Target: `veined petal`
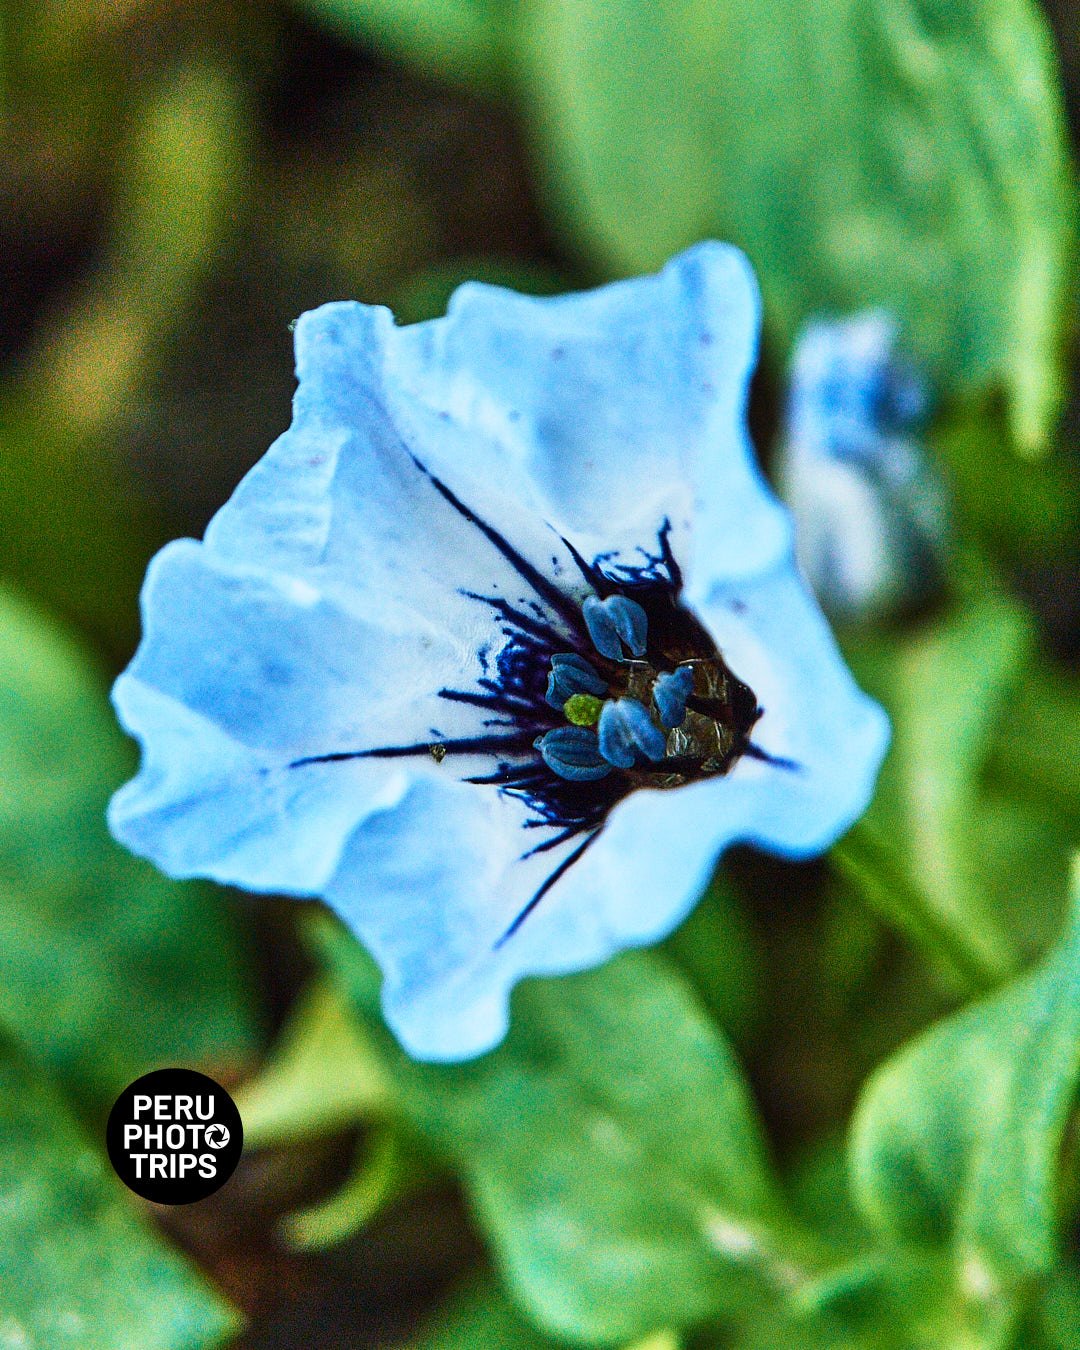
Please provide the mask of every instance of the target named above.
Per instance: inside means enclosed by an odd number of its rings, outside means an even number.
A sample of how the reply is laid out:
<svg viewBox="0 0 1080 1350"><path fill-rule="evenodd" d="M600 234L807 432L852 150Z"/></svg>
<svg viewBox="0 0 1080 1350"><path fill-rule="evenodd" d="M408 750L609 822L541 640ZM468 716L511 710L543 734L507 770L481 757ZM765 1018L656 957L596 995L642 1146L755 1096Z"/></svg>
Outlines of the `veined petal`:
<svg viewBox="0 0 1080 1350"><path fill-rule="evenodd" d="M525 922L505 936L533 895L582 846L569 844L553 854L521 855L521 805L500 797L471 794L464 785L428 781L413 784L400 806L372 816L351 840L325 893L327 900L375 957L384 973L382 1003L387 1020L409 1053L422 1060L459 1060L485 1053L501 1040L508 1025L510 990L524 976L565 974L595 966L629 946L656 940L674 927L698 899L715 861L715 830L694 830L716 806L703 800L685 830L678 825L653 853L627 844L648 838L652 815L632 813L609 841L601 834L559 878ZM683 793L646 793L627 799L620 812L637 800L683 797ZM456 841L454 850L444 847L448 833ZM693 803L704 784L689 790Z"/></svg>
<svg viewBox="0 0 1080 1350"><path fill-rule="evenodd" d="M151 564L143 591L144 636L137 655L113 691L121 723L144 746L142 772L114 798L109 821L118 838L174 875L206 875L227 883L315 894L334 869L346 836L366 813L400 797L407 775L454 772L423 751L430 745L484 733L482 712L439 696L446 683L475 680L477 635L467 631L453 639L440 624L390 608L360 618L305 581L224 560L194 541L180 540L163 549ZM418 744L420 753L394 760L350 758L353 752Z"/></svg>
<svg viewBox="0 0 1080 1350"><path fill-rule="evenodd" d="M109 808L109 825L115 837L135 853L150 858L168 875L179 878L201 876L254 890L318 896L338 865L344 843L361 817L399 802L407 787L406 773L360 759L333 768L314 766L288 773L267 763L265 756L235 740L213 722L127 674L115 685L114 700L122 725L144 745L141 773L115 794Z"/></svg>
<svg viewBox="0 0 1080 1350"><path fill-rule="evenodd" d="M651 546L664 519L670 521L681 563L704 577L749 575L777 561L790 545L790 521L762 478L745 429L746 390L757 347L759 303L755 282L743 254L730 246L704 242L679 255L659 273L572 296L535 298L477 283L466 283L452 297L446 318L398 330L392 344L390 387L402 394L394 416L418 443L440 442L442 464L457 466L477 483L496 481L573 542L587 558L609 553L625 564L641 562L641 548Z"/></svg>
<svg viewBox="0 0 1080 1350"><path fill-rule="evenodd" d="M458 1060L483 1053L501 1040L507 1027L509 991L529 971L576 970L596 964L612 951L604 920L597 912L573 912L549 895L507 941L502 940L531 898L581 844L567 843L558 851L528 854L522 804L494 793L478 794L466 785L430 781L414 782L400 806L372 816L351 839L337 874L326 887L325 897L376 958L385 975L382 998L387 1020L410 1053L424 1060Z"/></svg>
<svg viewBox="0 0 1080 1350"><path fill-rule="evenodd" d="M306 580L364 616L389 608L476 638L489 617L474 597L491 595L514 605L544 603L535 586L554 592L553 580L584 587L570 554L550 527L492 481L472 481L439 450L448 433L439 423L429 439L413 437L395 410L401 399L386 373L390 355L401 335L388 310L341 301L302 315L295 328L298 385L292 425L248 474L208 526L204 545L220 558Z"/></svg>
<svg viewBox="0 0 1080 1350"><path fill-rule="evenodd" d="M531 297L475 282L458 288L445 318L398 329L387 310L345 301L302 315L296 329L298 388L293 423L210 523L205 542L215 551L303 576L318 570L322 587L340 589L363 608L373 596L459 621L462 593L492 591L520 600L522 579L494 544L432 487L433 478L539 571L570 589L581 585L560 534L589 562L601 555L617 566L640 566L665 523L691 593L775 565L791 547L791 521L760 473L745 427L746 390L756 350L759 301L744 255L729 246L705 242L680 255L658 274L563 297ZM455 557L452 588L442 560Z"/></svg>

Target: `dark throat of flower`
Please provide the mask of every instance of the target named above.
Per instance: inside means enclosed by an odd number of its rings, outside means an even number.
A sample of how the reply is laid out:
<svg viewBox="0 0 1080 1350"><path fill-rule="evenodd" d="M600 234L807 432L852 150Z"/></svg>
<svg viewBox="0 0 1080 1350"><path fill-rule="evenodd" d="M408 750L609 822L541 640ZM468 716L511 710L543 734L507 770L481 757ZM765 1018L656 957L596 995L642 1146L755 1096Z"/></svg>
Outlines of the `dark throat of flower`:
<svg viewBox="0 0 1080 1350"><path fill-rule="evenodd" d="M480 672L473 688L438 690L446 702L469 705L483 714L476 735L314 755L293 761L291 767L353 759L428 756L438 763L470 760L463 781L517 798L527 805L525 828L544 833L521 859L570 847L495 944L505 944L597 837L612 808L639 788L669 789L727 773L745 755L784 769L797 767L754 746L750 736L762 713L754 693L727 665L711 637L681 600L682 576L669 544L670 524L661 527L655 554L643 550L641 563L631 567L601 556L589 564L567 539L561 540L581 577L574 589L564 589L521 555L502 535L416 460L437 493L505 559L528 590L519 600L467 592L469 598L489 608L499 636L498 654L491 661L478 658ZM491 766L476 772L476 759L487 760Z"/></svg>

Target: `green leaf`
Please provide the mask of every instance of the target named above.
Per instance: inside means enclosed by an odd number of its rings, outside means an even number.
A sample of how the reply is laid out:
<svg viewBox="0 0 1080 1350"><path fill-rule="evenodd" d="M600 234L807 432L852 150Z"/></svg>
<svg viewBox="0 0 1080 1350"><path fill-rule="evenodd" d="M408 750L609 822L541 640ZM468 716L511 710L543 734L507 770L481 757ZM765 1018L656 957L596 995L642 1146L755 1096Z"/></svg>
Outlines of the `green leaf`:
<svg viewBox="0 0 1080 1350"><path fill-rule="evenodd" d="M410 1350L552 1350L558 1343L543 1336L516 1311L495 1283L486 1279L456 1293L448 1305L410 1345Z"/></svg>
<svg viewBox="0 0 1080 1350"><path fill-rule="evenodd" d="M329 1197L282 1220L282 1239L298 1250L316 1250L335 1245L367 1225L387 1205L430 1177L431 1171L391 1117L394 1105L391 1083L365 1027L336 984L319 977L301 993L276 1044L256 1075L234 1096L245 1125L245 1147L292 1146L362 1124L367 1126L349 1173L342 1185Z"/></svg>
<svg viewBox="0 0 1080 1350"><path fill-rule="evenodd" d="M724 1343L725 1350L811 1350L932 1350L1022 1350L1011 1339L1015 1324L1015 1311L1011 1306L1000 1309L997 1318L974 1316L958 1297L942 1262L895 1252L860 1259L824 1278L793 1306L776 1305L748 1323L742 1335Z"/></svg>
<svg viewBox="0 0 1080 1350"><path fill-rule="evenodd" d="M750 926L728 879L721 870L716 876L688 918L666 941L663 948L690 982L703 1007L725 1032L739 1039L749 1032L755 1020L762 976L760 955L755 948Z"/></svg>
<svg viewBox="0 0 1080 1350"><path fill-rule="evenodd" d="M868 1221L888 1239L950 1247L956 1263L956 1282L972 1303L988 1307L1004 1298L1010 1288L1051 1271L1060 1255L1062 1152L1080 1077L1080 885L1078 875L1072 919L1058 946L1035 971L935 1026L888 1061L867 1084L852 1127L850 1154L855 1190Z"/></svg>
<svg viewBox="0 0 1080 1350"><path fill-rule="evenodd" d="M868 814L836 854L868 899L888 918L949 964L972 988L987 988L1015 966L1012 942L985 898L985 864L972 823L978 816L981 776L1001 713L1023 671L1032 647L1031 625L1021 608L991 591L982 591L907 642L867 639L847 651L861 683L885 704L893 720L893 745Z"/></svg>
<svg viewBox="0 0 1080 1350"><path fill-rule="evenodd" d="M991 752L988 774L997 789L1017 794L1076 824L1080 824L1080 774L1076 773L1080 758L1080 677L1055 672L1044 665L1034 665L1010 701L1007 715L1001 718Z"/></svg>
<svg viewBox="0 0 1080 1350"><path fill-rule="evenodd" d="M291 1214L281 1225L283 1239L294 1249L304 1251L320 1250L336 1245L367 1226L384 1209L430 1176L430 1172L408 1147L393 1127L372 1130L359 1149L351 1171L342 1186L328 1198L315 1205Z"/></svg>
<svg viewBox="0 0 1080 1350"><path fill-rule="evenodd" d="M0 1345L7 1350L190 1350L220 1345L237 1329L238 1318L181 1259L167 1249L156 1233L136 1217L131 1198L80 1130L60 1095L45 1083L6 1041L0 1041Z"/></svg>
<svg viewBox="0 0 1080 1350"><path fill-rule="evenodd" d="M317 981L302 992L285 1029L256 1078L247 1082L235 1098L244 1123L246 1147L296 1143L385 1115L391 1098L387 1078L369 1041L357 1024L355 1014L344 1005L340 991L327 981Z"/></svg>
<svg viewBox="0 0 1080 1350"><path fill-rule="evenodd" d="M318 943L378 1035L402 1111L459 1173L509 1286L545 1330L576 1340L628 1341L730 1310L766 1290L788 1289L801 1279L786 1216L773 1179L752 1105L733 1054L668 962L657 954L629 953L599 970L565 979L526 982L515 993L511 1031L502 1047L480 1060L449 1068L410 1061L380 1026L372 967L354 941L336 926L318 930Z"/></svg>
<svg viewBox="0 0 1080 1350"><path fill-rule="evenodd" d="M1013 568L1031 566L1067 556L1074 547L1080 525L1080 473L1072 457L1061 452L1036 462L1019 460L1016 455L999 399L986 407L982 401L935 421L930 434L931 448L944 465L962 533L1007 562Z"/></svg>
<svg viewBox="0 0 1080 1350"><path fill-rule="evenodd" d="M1046 23L1030 0L842 0L767 0L751 6L736 0L619 0L608 4L537 0L523 11L517 49L555 204L569 228L611 268L628 273L654 268L678 249L707 234L729 239L745 248L762 279L768 331L785 352L802 322L816 313L885 305L898 314L916 351L944 390L999 385L1007 392L1013 435L1029 451L1041 447L1060 402L1062 343L1073 220L1073 193L1058 76Z"/></svg>
<svg viewBox="0 0 1080 1350"><path fill-rule="evenodd" d="M1059 934L1066 918L1071 855L1080 843L1080 822L1044 805L1017 798L995 787L984 788L970 823L970 850L978 862L987 907L1001 919L1022 957L1030 961L1045 952Z"/></svg>
<svg viewBox="0 0 1080 1350"><path fill-rule="evenodd" d="M1080 1274L1074 1266L1067 1266L1055 1273L1016 1344L1015 1350L1074 1350L1080 1342Z"/></svg>
<svg viewBox="0 0 1080 1350"><path fill-rule="evenodd" d="M101 676L70 635L10 593L0 590L0 1025L16 1036L35 1061L45 1065L94 1110L106 1110L120 1088L149 1069L175 1063L196 1063L229 1077L256 1047L252 991L231 899L211 888L173 883L111 842L103 817L109 793L133 770L133 755L108 706Z"/></svg>
<svg viewBox="0 0 1080 1350"><path fill-rule="evenodd" d="M298 0L300 7L349 38L366 43L392 56L418 66L421 71L448 79L456 84L497 90L504 80L501 25L497 0Z"/></svg>
<svg viewBox="0 0 1080 1350"><path fill-rule="evenodd" d="M870 1235L856 1206L851 1191L846 1144L842 1137L831 1137L826 1141L817 1143L802 1155L786 1178L787 1189L797 1213L832 1245L838 1254L852 1259L871 1245Z"/></svg>

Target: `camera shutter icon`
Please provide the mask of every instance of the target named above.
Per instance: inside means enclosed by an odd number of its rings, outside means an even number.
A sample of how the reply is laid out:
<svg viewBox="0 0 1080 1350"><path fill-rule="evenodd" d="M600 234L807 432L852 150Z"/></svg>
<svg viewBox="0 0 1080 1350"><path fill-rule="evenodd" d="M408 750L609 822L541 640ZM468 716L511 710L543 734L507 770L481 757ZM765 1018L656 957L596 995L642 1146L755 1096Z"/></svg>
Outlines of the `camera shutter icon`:
<svg viewBox="0 0 1080 1350"><path fill-rule="evenodd" d="M228 1143L231 1136L227 1127L221 1124L209 1124L206 1129L204 1138L207 1146L216 1150L224 1148Z"/></svg>

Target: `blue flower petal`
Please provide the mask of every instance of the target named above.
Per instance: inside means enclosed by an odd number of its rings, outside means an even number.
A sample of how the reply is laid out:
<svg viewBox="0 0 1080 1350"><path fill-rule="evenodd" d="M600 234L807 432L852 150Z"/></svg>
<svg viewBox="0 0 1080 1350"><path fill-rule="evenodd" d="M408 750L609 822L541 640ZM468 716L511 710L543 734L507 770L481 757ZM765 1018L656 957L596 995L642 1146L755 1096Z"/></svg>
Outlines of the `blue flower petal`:
<svg viewBox="0 0 1080 1350"><path fill-rule="evenodd" d="M547 524L495 481L466 481L469 517L450 501L448 487L461 491L468 462L442 465L439 451L449 432L438 420L427 443L412 435L393 371L402 334L386 309L339 301L300 316L295 333L298 384L292 425L249 473L207 527L205 547L224 561L306 579L348 609L369 614L392 610L403 624L415 615L423 627L439 626L475 652L498 633L472 596L493 594L514 603L536 599L519 571L482 527L486 521L496 522L499 540L511 541L517 555L544 574L577 575L569 553ZM432 474L445 466L445 483Z"/></svg>
<svg viewBox="0 0 1080 1350"><path fill-rule="evenodd" d="M794 764L790 769L744 756L727 776L709 785L745 796L753 805L753 828L745 837L779 854L799 859L827 849L867 808L890 737L889 721L880 706L861 692L847 668L822 613L799 572L791 565L764 574L751 585L715 588L708 601L694 606L734 672L755 691L762 713L750 739L755 746L777 760Z"/></svg>
<svg viewBox="0 0 1080 1350"><path fill-rule="evenodd" d="M751 575L779 560L791 545L791 522L762 477L744 425L746 389L756 352L760 300L746 257L730 246L706 241L677 256L658 274L563 297L528 297L479 283L467 283L454 293L446 318L398 330L392 358L395 384L403 396L394 413L419 445L440 444L439 466L466 474L478 485L499 481L589 557L614 552L622 562L638 562L665 519L670 521L687 571L707 577Z"/></svg>
<svg viewBox="0 0 1080 1350"><path fill-rule="evenodd" d="M657 942L683 920L700 895L722 851L733 842L750 842L792 858L815 856L842 835L867 806L889 737L887 718L855 685L811 596L792 568L785 566L734 593L718 592L700 616L722 644L734 669L762 691L765 710L752 739L762 750L797 761L794 768L743 757L729 774L674 791L636 791L616 807L598 836L506 943L498 940L542 879L566 854L521 856L515 805L497 797L465 796L461 785L428 784L414 788L400 810L390 809L357 833L327 896L378 958L387 975L383 1001L388 1018L408 1049L422 1059L455 1059L489 1049L505 1034L509 990L524 975L552 975L590 967L625 948ZM447 833L455 839L454 851L440 845Z"/></svg>
<svg viewBox="0 0 1080 1350"><path fill-rule="evenodd" d="M759 300L750 267L738 249L707 241L674 258L659 274L562 297L530 297L477 282L458 289L445 318L397 329L388 310L343 301L304 314L296 325L298 387L293 425L246 478L207 530L206 544L218 553L303 575L317 569L321 583L424 610L451 592L443 559L454 555L454 594L492 585L492 550L464 532L445 502L433 502L429 479L415 468L414 455L537 566L565 571L573 566L556 537L564 534L588 560L600 554L637 566L667 521L691 592L774 565L791 549L791 521L760 472L745 426L746 389L756 352ZM504 564L500 581L509 594L517 581ZM453 605L446 618L452 625L462 608Z"/></svg>
<svg viewBox="0 0 1080 1350"><path fill-rule="evenodd" d="M581 969L670 930L692 904L717 855L731 839L749 839L794 857L825 848L865 806L887 735L882 714L857 692L793 566L788 518L763 483L742 426L745 389L756 338L757 295L740 253L702 244L654 276L581 295L539 301L481 285L462 288L445 320L398 330L386 311L348 304L325 306L298 323L295 420L212 522L204 544L181 540L152 563L144 591L144 643L114 692L120 718L144 746L141 774L115 797L109 816L116 835L175 875L202 874L257 889L326 896L382 964L386 1013L406 1045L421 1058L460 1058L489 1048L504 1032L509 990L521 976ZM636 791L617 804L596 834L538 830L528 802L496 788L506 770L491 746L506 711L483 703L522 675L510 615L541 636L533 697L541 709L552 655L586 650L579 622L591 564L641 566L666 519L691 606L766 708L753 738L763 753L797 761L797 769L746 757L728 775L669 792Z"/></svg>
<svg viewBox="0 0 1080 1350"><path fill-rule="evenodd" d="M337 874L324 889L327 900L376 958L385 975L381 1001L388 1021L409 1053L422 1060L458 1060L483 1053L501 1041L507 1027L510 989L525 974L561 973L595 966L615 950L602 906L575 912L573 894L561 899L552 891L509 941L499 942L513 921L554 868L572 852L569 846L553 854L522 855L523 813L520 804L496 794L480 794L466 785L427 780L414 783L398 807L373 816L349 841Z"/></svg>
<svg viewBox="0 0 1080 1350"><path fill-rule="evenodd" d="M230 884L315 894L333 870L346 835L369 812L401 797L407 772L443 772L432 757L393 761L362 759L297 765L304 758L474 734L480 714L439 698L437 690L456 676L475 680L475 651L454 641L441 627L389 609L361 617L303 580L223 562L205 547L185 539L169 545L151 563L143 593L144 635L138 654L114 688L114 702L124 727L144 744L143 771L114 797L109 820L118 839L175 875L205 875Z"/></svg>

